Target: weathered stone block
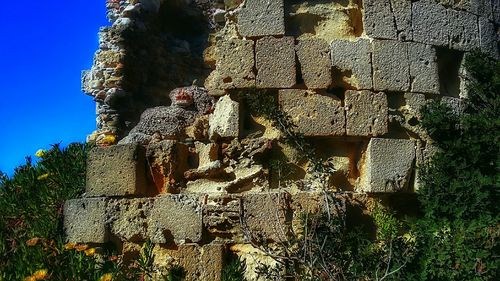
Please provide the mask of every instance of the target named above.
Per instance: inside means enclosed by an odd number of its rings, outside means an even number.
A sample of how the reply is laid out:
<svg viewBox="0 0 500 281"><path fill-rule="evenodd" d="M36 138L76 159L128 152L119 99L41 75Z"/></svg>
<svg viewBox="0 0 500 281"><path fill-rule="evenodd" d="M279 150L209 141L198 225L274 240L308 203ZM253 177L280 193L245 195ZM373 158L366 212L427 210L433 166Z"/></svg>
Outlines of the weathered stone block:
<svg viewBox="0 0 500 281"><path fill-rule="evenodd" d="M449 47L453 49L466 51L471 50L479 46L479 40L478 17L474 15L467 12L453 10L449 9L447 12L450 25L449 26L449 35L450 43Z"/></svg>
<svg viewBox="0 0 500 281"><path fill-rule="evenodd" d="M427 44L442 46L447 46L449 42L449 20L447 16L447 9L433 0L421 0L412 4L412 14L413 38L415 41Z"/></svg>
<svg viewBox="0 0 500 281"><path fill-rule="evenodd" d="M412 22L412 0L391 0L391 6L394 16L394 20L396 25L396 29L398 34L398 39L404 41L413 39Z"/></svg>
<svg viewBox="0 0 500 281"><path fill-rule="evenodd" d="M333 95L319 94L309 90L289 89L291 90L279 90L279 102L282 110L290 116L294 124L298 126L298 131L306 136L340 136L345 134L345 120L344 109L340 99Z"/></svg>
<svg viewBox="0 0 500 281"><path fill-rule="evenodd" d="M194 244L181 245L175 249L163 247L158 245L154 247L153 252L154 257L153 266L160 272L164 274L168 273L168 269L175 265L181 266L185 271L185 275L183 279L187 281L210 280L221 280L222 269L223 271L225 246L223 244L212 243L201 246ZM162 276L158 276L158 279L153 280L163 280Z"/></svg>
<svg viewBox="0 0 500 281"><path fill-rule="evenodd" d="M372 138L366 151L364 165L361 170L360 191L371 193L390 192L407 191L409 187L415 159L415 143L413 140L397 139L386 139Z"/></svg>
<svg viewBox="0 0 500 281"><path fill-rule="evenodd" d="M75 199L66 201L64 208L64 225L67 241L77 243L104 243L108 241L108 232L106 226L106 198L87 198L85 199Z"/></svg>
<svg viewBox="0 0 500 281"><path fill-rule="evenodd" d="M302 77L307 88L312 89L327 89L332 83L330 52L329 47L327 42L321 39L306 39L299 42L297 46L297 54L299 62L300 62Z"/></svg>
<svg viewBox="0 0 500 281"><path fill-rule="evenodd" d="M154 243L171 243L182 244L190 242L196 243L202 240L202 206L197 196L177 195L163 195L155 199L148 224L149 239Z"/></svg>
<svg viewBox="0 0 500 281"><path fill-rule="evenodd" d="M373 89L372 78L372 65L371 61L372 51L370 40L360 39L356 41L338 40L331 41L331 52L332 64L338 71L345 72L349 72L351 73L342 79L356 89Z"/></svg>
<svg viewBox="0 0 500 281"><path fill-rule="evenodd" d="M245 194L242 199L243 209L243 218L242 218L244 233L250 233L254 238L279 242L286 241L290 233L291 213L289 206L289 196L287 193L277 192L271 192L267 193ZM253 237L246 237L247 239Z"/></svg>
<svg viewBox="0 0 500 281"><path fill-rule="evenodd" d="M480 47L482 51L494 57L495 58L499 58L499 46L497 41L498 39L496 32L495 25L483 17L479 17Z"/></svg>
<svg viewBox="0 0 500 281"><path fill-rule="evenodd" d="M241 232L240 229L240 197L236 195L224 194L220 195L207 195L206 204L203 205L203 222L205 227L209 233L216 236L229 237Z"/></svg>
<svg viewBox="0 0 500 281"><path fill-rule="evenodd" d="M207 80L206 87L209 89L221 89L244 88L255 87L255 76L253 69L255 65L254 52L254 43L252 40L230 39L225 40L219 40L216 45L216 56L217 60L216 65L216 70L211 73Z"/></svg>
<svg viewBox="0 0 500 281"><path fill-rule="evenodd" d="M402 42L394 41L380 41L378 40L373 42L373 86L376 91L408 91L410 87L409 66L407 44Z"/></svg>
<svg viewBox="0 0 500 281"><path fill-rule="evenodd" d="M233 100L227 95L220 98L218 102L216 103L214 112L209 116L209 139L214 140L221 138L235 138L239 137L240 122L239 121L239 103Z"/></svg>
<svg viewBox="0 0 500 281"><path fill-rule="evenodd" d="M491 0L492 8L492 17L494 22L498 25L500 25L500 1L496 0Z"/></svg>
<svg viewBox="0 0 500 281"><path fill-rule="evenodd" d="M346 121L346 131L348 136L375 136L382 135L388 132L388 105L386 96L383 92L376 93L364 90L365 91L354 91L350 90L345 93Z"/></svg>
<svg viewBox="0 0 500 281"><path fill-rule="evenodd" d="M256 48L256 63L257 73L256 84L258 88L290 88L296 84L295 52L294 37L288 37L279 38L269 37L265 37L257 41Z"/></svg>
<svg viewBox="0 0 500 281"><path fill-rule="evenodd" d="M202 167L209 164L218 159L219 147L219 145L215 143L211 143L205 144L201 142L195 142L195 147L198 154L199 162L199 166Z"/></svg>
<svg viewBox="0 0 500 281"><path fill-rule="evenodd" d="M397 33L394 19L394 15L392 11L391 4L391 0L363 0L364 16L364 28L367 35L373 38L390 39L397 39Z"/></svg>
<svg viewBox="0 0 500 281"><path fill-rule="evenodd" d="M414 93L405 93L404 96L406 109L411 116L415 117L419 117L421 108L426 104L426 99L424 94Z"/></svg>
<svg viewBox="0 0 500 281"><path fill-rule="evenodd" d="M106 212L107 217L106 221L109 226L111 233L122 241L137 242L147 241L147 219L150 215L153 204L153 199L149 198L145 198L143 199L110 199L107 205Z"/></svg>
<svg viewBox="0 0 500 281"><path fill-rule="evenodd" d="M253 37L273 35L285 35L284 8L283 0L246 0L244 5L239 12L238 19L238 29L241 36L246 37Z"/></svg>
<svg viewBox="0 0 500 281"><path fill-rule="evenodd" d="M411 91L414 92L439 94L439 88L440 90L438 67L436 52L432 46L418 43L408 43L408 49L409 63L410 69Z"/></svg>
<svg viewBox="0 0 500 281"><path fill-rule="evenodd" d="M146 190L145 164L145 151L143 147L135 144L128 144L126 145L116 145L108 147L97 147L92 149L89 153L87 164L87 169L86 196L94 197L99 196L114 196L137 195L144 194Z"/></svg>

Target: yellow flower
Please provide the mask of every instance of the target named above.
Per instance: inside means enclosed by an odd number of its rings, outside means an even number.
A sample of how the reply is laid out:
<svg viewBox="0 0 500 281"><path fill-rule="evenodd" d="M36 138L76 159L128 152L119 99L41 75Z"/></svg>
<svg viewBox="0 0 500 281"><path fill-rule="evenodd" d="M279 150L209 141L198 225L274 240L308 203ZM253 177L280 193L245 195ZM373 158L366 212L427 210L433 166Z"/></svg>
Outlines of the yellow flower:
<svg viewBox="0 0 500 281"><path fill-rule="evenodd" d="M43 280L47 278L48 276L48 271L45 269L41 270L39 270L35 272L32 276L33 277L35 277L35 280Z"/></svg>
<svg viewBox="0 0 500 281"><path fill-rule="evenodd" d="M64 250L69 250L73 249L78 245L75 243L67 243L68 244L65 244L64 248L66 249Z"/></svg>
<svg viewBox="0 0 500 281"><path fill-rule="evenodd" d="M75 249L80 252L80 251L84 251L88 249L88 245L79 245L75 246Z"/></svg>
<svg viewBox="0 0 500 281"><path fill-rule="evenodd" d="M116 136L111 134L107 134L102 137L98 138L97 141L96 141L98 145L105 146L112 145L116 143Z"/></svg>
<svg viewBox="0 0 500 281"><path fill-rule="evenodd" d="M26 281L36 281L36 278L34 276L30 276L28 277L27 277L23 280Z"/></svg>
<svg viewBox="0 0 500 281"><path fill-rule="evenodd" d="M40 243L40 238L34 238L30 239L26 241L26 245L32 247L30 246L35 246L39 241Z"/></svg>
<svg viewBox="0 0 500 281"><path fill-rule="evenodd" d="M96 248L90 248L84 251L86 256L90 256L94 255L96 250L94 249Z"/></svg>
<svg viewBox="0 0 500 281"><path fill-rule="evenodd" d="M35 156L40 158L44 156L47 152L47 151L43 149L38 149L40 150L36 151Z"/></svg>
<svg viewBox="0 0 500 281"><path fill-rule="evenodd" d="M107 273L100 277L99 281L112 281L112 275L111 273Z"/></svg>
<svg viewBox="0 0 500 281"><path fill-rule="evenodd" d="M39 176L38 177L37 179L41 181L42 180L44 180L48 178L49 176L49 174L47 173L45 174L43 174Z"/></svg>

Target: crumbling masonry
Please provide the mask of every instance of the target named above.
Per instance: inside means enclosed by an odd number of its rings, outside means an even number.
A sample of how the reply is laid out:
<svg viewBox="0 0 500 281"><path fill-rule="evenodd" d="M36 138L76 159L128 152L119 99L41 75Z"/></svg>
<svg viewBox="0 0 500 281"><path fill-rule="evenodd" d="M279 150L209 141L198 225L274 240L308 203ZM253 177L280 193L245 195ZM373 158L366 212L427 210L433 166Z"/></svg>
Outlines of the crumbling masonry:
<svg viewBox="0 0 500 281"><path fill-rule="evenodd" d="M433 152L432 142L416 125L420 107L429 100L442 100L460 113L462 99L467 97L462 61L469 51L478 48L495 57L499 56L500 3L496 0L337 0L328 1L272 0L107 0L108 16L113 25L101 29L99 46L92 69L83 73L83 90L96 101L97 129L88 139L99 145L89 154L86 192L83 198L68 201L65 206L65 225L68 241L83 243L115 243L125 255L136 251L138 246L148 240L155 244L155 274L158 279L175 264L186 269L188 280L219 280L227 257L234 253L247 263L247 277L251 280L262 280L252 269L259 251L252 238L263 236L268 243L278 243L289 238L300 215L305 212L327 212L344 217L349 202L411 195L418 187L418 168ZM304 135L319 157L334 166L328 173L315 177L311 161L286 141L287 135L273 126L273 121L251 113L242 97L257 92L275 96L279 108L296 126L292 129ZM285 166L284 170L274 168L277 161Z"/></svg>

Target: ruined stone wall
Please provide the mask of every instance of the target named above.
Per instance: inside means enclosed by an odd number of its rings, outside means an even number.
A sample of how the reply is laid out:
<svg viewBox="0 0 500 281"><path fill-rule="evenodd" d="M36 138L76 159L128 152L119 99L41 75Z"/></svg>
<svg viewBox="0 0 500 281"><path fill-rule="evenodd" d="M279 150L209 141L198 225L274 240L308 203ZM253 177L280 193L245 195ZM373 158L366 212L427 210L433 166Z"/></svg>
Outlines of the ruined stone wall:
<svg viewBox="0 0 500 281"><path fill-rule="evenodd" d="M96 100L98 130L88 139L100 145L88 156L87 193L82 199L68 201L65 207L65 225L69 242L104 243L111 241L118 245L124 254L137 251L137 246L149 239L155 244L157 276L177 263L187 270L189 280L218 280L227 255L236 254L244 259L253 256L270 263L252 242L258 237L270 243L280 243L293 235L299 216L305 212L323 212L349 217L347 205L362 198L406 198L418 189L418 167L433 153L432 141L417 126L419 108L429 100L442 100L460 113L462 99L467 97L462 62L468 51L478 48L495 57L499 56L500 3L495 0L440 1L378 0L301 1L297 0L216 0L128 1L108 0L108 15L113 25L100 30L100 44L93 67L83 75L83 89ZM201 112L172 136L158 131L137 142L129 135L148 124L171 119L154 114L164 109L174 120L191 109L177 107L170 92L186 94L193 84L207 88L202 93L213 97L214 107ZM276 121L251 112L245 97L253 93L269 95L290 123L293 134L303 136L324 169L315 171L315 161L303 153L307 149L289 142L290 133L276 126ZM248 276L257 279L251 262L247 259Z"/></svg>

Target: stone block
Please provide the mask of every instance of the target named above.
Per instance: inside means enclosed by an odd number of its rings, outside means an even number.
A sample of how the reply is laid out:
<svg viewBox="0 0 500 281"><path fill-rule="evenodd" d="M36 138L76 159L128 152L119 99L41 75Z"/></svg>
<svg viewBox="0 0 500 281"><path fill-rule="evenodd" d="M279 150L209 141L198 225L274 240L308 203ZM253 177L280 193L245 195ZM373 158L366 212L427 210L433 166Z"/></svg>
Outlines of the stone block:
<svg viewBox="0 0 500 281"><path fill-rule="evenodd" d="M253 71L255 65L254 52L254 43L252 40L230 39L225 40L219 40L216 45L216 70L211 73L207 80L206 85L207 89L223 89L244 88L255 87L255 75Z"/></svg>
<svg viewBox="0 0 500 281"><path fill-rule="evenodd" d="M360 184L359 188L361 192L376 193L394 192L403 191L408 191L415 161L415 143L413 140L397 139L388 139L372 138L369 143L364 157L364 164L361 169Z"/></svg>
<svg viewBox="0 0 500 281"><path fill-rule="evenodd" d="M281 108L286 114L290 116L298 131L306 136L340 136L345 134L345 120L344 109L342 105L342 101L334 95L320 94L310 90L291 89L289 90L279 90L279 101Z"/></svg>
<svg viewBox="0 0 500 281"><path fill-rule="evenodd" d="M153 243L168 244L174 242L177 244L182 244L191 242L195 243L201 241L202 237L202 207L198 196L178 195L164 195L155 198L148 225L149 238Z"/></svg>
<svg viewBox="0 0 500 281"><path fill-rule="evenodd" d="M458 1L454 0L437 0L436 2L440 3L446 7L456 10L465 11L472 14L477 15L481 15L491 20L492 14L492 6L490 0L462 0ZM492 0L497 1L499 0Z"/></svg>
<svg viewBox="0 0 500 281"><path fill-rule="evenodd" d="M220 237L229 237L233 236L237 233L241 233L240 228L240 198L238 195L224 194L218 195L208 195L206 198L206 204L203 205L203 222L205 227L210 234Z"/></svg>
<svg viewBox="0 0 500 281"><path fill-rule="evenodd" d="M496 29L494 24L483 17L479 17L479 22L480 42L479 44L482 51L486 53L495 58L499 58L499 49L498 38L496 33Z"/></svg>
<svg viewBox="0 0 500 281"><path fill-rule="evenodd" d="M449 21L447 11L445 7L437 3L433 0L421 0L412 4L412 13L413 39L418 42L428 44L440 46L448 46L449 40Z"/></svg>
<svg viewBox="0 0 500 281"><path fill-rule="evenodd" d="M238 102L234 101L227 95L220 98L216 104L214 112L209 116L209 138L212 140L216 140L220 138L239 138L240 121L239 104Z"/></svg>
<svg viewBox="0 0 500 281"><path fill-rule="evenodd" d="M345 72L351 74L342 78L344 82L357 89L373 89L372 78L372 65L371 61L372 51L372 47L370 41L365 39L360 39L356 41L338 40L331 41L331 54L332 64L335 69L341 72Z"/></svg>
<svg viewBox="0 0 500 281"><path fill-rule="evenodd" d="M147 219L150 215L153 204L153 199L149 198L142 198L140 199L110 199L107 205L106 212L107 216L106 221L109 226L111 234L123 241L134 242L142 242L147 240Z"/></svg>
<svg viewBox="0 0 500 281"><path fill-rule="evenodd" d="M66 201L64 207L64 227L67 241L75 243L106 243L108 240L108 233L106 225L106 198L86 198L84 199L75 199Z"/></svg>
<svg viewBox="0 0 500 281"><path fill-rule="evenodd" d="M329 47L327 42L321 39L308 39L299 41L296 51L301 68L302 77L307 88L312 89L327 89L332 83L330 52Z"/></svg>
<svg viewBox="0 0 500 281"><path fill-rule="evenodd" d="M373 42L373 85L375 91L408 91L410 87L408 52L407 44L402 42L394 41L383 41L377 40Z"/></svg>
<svg viewBox="0 0 500 281"><path fill-rule="evenodd" d="M287 193L279 192L269 192L265 193L245 194L242 199L243 209L242 228L245 233L249 233L253 237L245 237L248 239L254 239L268 241L282 242L287 240L290 234L291 220L291 211L289 207L289 196Z"/></svg>
<svg viewBox="0 0 500 281"><path fill-rule="evenodd" d="M450 42L449 47L453 49L464 51L469 51L479 46L479 39L478 18L477 16L463 11L457 11L449 9L447 12L449 21L449 36Z"/></svg>
<svg viewBox="0 0 500 281"><path fill-rule="evenodd" d="M364 18L363 22L365 31L368 36L373 38L388 39L397 39L397 33L394 19L394 15L392 11L391 0L363 0Z"/></svg>
<svg viewBox="0 0 500 281"><path fill-rule="evenodd" d="M107 196L115 196L138 195L144 194L146 190L145 150L142 146L135 144L129 144L125 145L115 145L108 147L97 147L92 149L89 153L87 164L86 191L85 195L90 197Z"/></svg>
<svg viewBox="0 0 500 281"><path fill-rule="evenodd" d="M391 0L391 7L394 15L394 19L399 40L402 41L413 40L412 21L412 0Z"/></svg>
<svg viewBox="0 0 500 281"><path fill-rule="evenodd" d="M238 29L241 36L246 37L254 37L274 35L277 36L285 34L284 7L284 0L246 0L244 5L239 12L238 17Z"/></svg>
<svg viewBox="0 0 500 281"><path fill-rule="evenodd" d="M256 82L257 88L292 88L296 83L295 52L295 45L293 37L273 38L275 37L264 37L266 38L259 39L256 44L256 61L257 75Z"/></svg>
<svg viewBox="0 0 500 281"><path fill-rule="evenodd" d="M168 273L168 269L175 265L182 267L185 271L185 275L183 279L187 281L210 280L221 280L222 269L223 271L225 246L223 244L212 243L201 246L194 244L181 245L176 248L169 248L156 245L153 249L154 260L153 261L153 265L156 270L164 274ZM162 276L158 276L158 279L152 279L155 280L163 280Z"/></svg>
<svg viewBox="0 0 500 281"><path fill-rule="evenodd" d="M500 1L496 0L491 0L492 6L492 14L493 22L494 22L498 25L500 25Z"/></svg>
<svg viewBox="0 0 500 281"><path fill-rule="evenodd" d="M348 136L377 136L382 135L388 132L388 104L386 95L382 92L376 93L367 90L359 91L354 91L350 90L345 92L346 122L346 132Z"/></svg>
<svg viewBox="0 0 500 281"><path fill-rule="evenodd" d="M199 167L202 167L209 164L218 159L219 149L219 145L215 143L211 143L205 144L201 142L195 142L195 147L198 154L199 162Z"/></svg>
<svg viewBox="0 0 500 281"><path fill-rule="evenodd" d="M409 114L413 117L419 117L421 108L426 104L426 99L424 94L414 93L405 93L404 95L405 103L405 107L408 113Z"/></svg>
<svg viewBox="0 0 500 281"><path fill-rule="evenodd" d="M410 70L411 92L439 94L440 86L439 79L437 58L435 49L431 45L427 45L418 43L412 43L408 43L408 53Z"/></svg>

